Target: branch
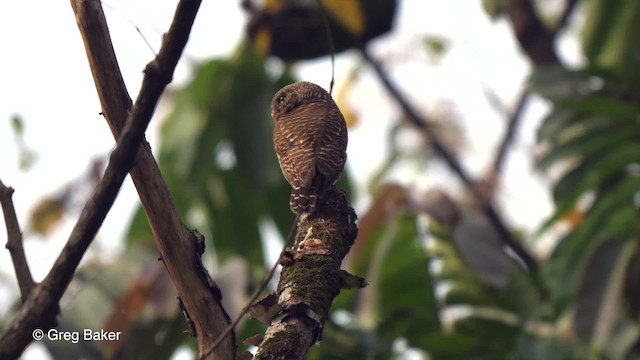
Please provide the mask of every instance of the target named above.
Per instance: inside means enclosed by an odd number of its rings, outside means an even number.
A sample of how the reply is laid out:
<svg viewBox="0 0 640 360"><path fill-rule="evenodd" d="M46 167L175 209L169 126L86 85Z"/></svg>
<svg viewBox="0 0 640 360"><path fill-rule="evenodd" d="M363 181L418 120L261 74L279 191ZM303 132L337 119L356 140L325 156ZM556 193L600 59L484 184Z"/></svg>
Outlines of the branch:
<svg viewBox="0 0 640 360"><path fill-rule="evenodd" d="M13 189L4 185L0 180L0 203L2 207L7 231L7 242L6 247L10 253L14 267L23 302L26 300L35 284L28 265L23 245L23 237L18 222L12 199Z"/></svg>
<svg viewBox="0 0 640 360"><path fill-rule="evenodd" d="M58 302L68 285L84 253L92 241L111 206L131 166L136 162L136 168L144 168L145 161L140 154L150 150L146 141L144 147L140 146L159 97L172 77L173 70L183 49L200 2L181 1L168 34L165 38L159 54L145 69L145 76L139 96L130 114L119 119L121 134L106 170L94 193L83 209L67 243L43 282L34 288L23 306L0 337L0 358L17 358L31 341L33 329L54 326ZM115 60L100 2L95 1L73 1L72 5L85 40L89 37L102 37L102 50L111 49L101 61L105 68L94 70L94 80L100 71L102 79L122 79ZM190 280L199 279L190 290L206 293L194 296L198 300L210 301L200 303L205 310L216 309L222 311L219 292L212 291L202 270L198 255L199 248L194 236L180 222L175 228L180 228L182 237L171 238L177 249L175 256L184 256L188 260L198 260L190 264L191 269L180 269L191 273ZM113 94L126 104L128 97L127 93ZM149 175L161 179L156 165L154 174ZM172 203L165 186L166 199ZM93 34L84 31L100 29ZM201 322L205 322L219 318L211 317ZM174 223L177 213L173 207ZM226 354L225 359L230 359L232 355ZM165 257L161 249L165 263L169 263ZM151 156L151 164L156 164ZM173 218L165 218L166 223ZM177 236L173 232L167 236ZM228 351L228 345L222 348ZM153 191L163 190L154 188Z"/></svg>
<svg viewBox="0 0 640 360"><path fill-rule="evenodd" d="M574 9L578 2L578 0L567 0L564 8L560 15L556 24L553 30L554 37L565 27L567 23L569 18L573 12Z"/></svg>
<svg viewBox="0 0 640 360"><path fill-rule="evenodd" d="M537 66L561 64L556 54L554 46L556 33L546 28L540 20L530 0L511 0L507 13L510 20L516 37L522 49L533 63Z"/></svg>
<svg viewBox="0 0 640 360"><path fill-rule="evenodd" d="M452 153L448 150L438 138L437 134L409 103L405 99L381 67L369 54L365 48L360 49L362 55L365 60L374 70L387 90L400 106L412 124L425 134L430 141L432 147L435 151L461 180L477 201L485 215L502 239L505 244L512 249L525 264L530 271L536 272L538 268L537 262L529 252L520 243L511 233L491 204L487 201L486 197L475 184L469 176L467 172Z"/></svg>
<svg viewBox="0 0 640 360"><path fill-rule="evenodd" d="M270 305L262 302L258 305L271 307L266 312L276 309L276 316L271 319L264 338L261 342L253 359L303 359L308 350L320 337L324 323L328 318L331 304L342 288L346 287L353 280L355 288L365 286L364 280L353 276L340 269L340 264L353 244L357 235L356 214L350 206L344 193L334 188L328 191L319 200L318 206L312 215L298 217L294 249L281 259L283 267L276 293L277 304Z"/></svg>
<svg viewBox="0 0 640 360"><path fill-rule="evenodd" d="M501 173L507 151L513 140L518 127L522 118L522 113L529 96L529 91L523 91L520 95L515 108L509 117L505 133L499 146L494 159L491 171L492 173L491 178L494 179L493 184L495 182L495 178Z"/></svg>
<svg viewBox="0 0 640 360"><path fill-rule="evenodd" d="M43 326L49 326L55 318L57 311L52 312L69 284L81 259L95 236L113 203L126 176L133 163L133 155L139 146L146 128L151 118L153 107L149 110L147 106L155 106L153 94L149 95L141 93L141 105L136 105L117 145L111 155L109 163L101 180L98 184L94 193L85 205L76 224L73 229L66 244L43 282L34 288L24 305L0 338L0 358L17 358L25 347L31 342L32 338L31 334L33 330ZM154 71L149 71L146 77L151 77Z"/></svg>
<svg viewBox="0 0 640 360"><path fill-rule="evenodd" d="M137 190L163 261L175 285L186 313L193 325L198 342L198 350L202 354L222 332L230 321L221 304L221 293L210 278L200 259L204 246L197 236L184 226L148 144L145 140L138 150L135 159L136 166L131 170L131 177ZM131 107L131 102L122 78L114 52L103 11L99 0L72 0L72 4L83 40L101 104L103 113L115 137L118 138ZM169 33L164 36L163 46L157 59L171 55L171 59L158 62L159 68L166 72L161 80L168 82L183 47L176 45L185 43L201 0L182 0L179 4ZM214 359L233 359L235 350L235 336L230 336L207 358ZM143 82L142 93L146 88Z"/></svg>

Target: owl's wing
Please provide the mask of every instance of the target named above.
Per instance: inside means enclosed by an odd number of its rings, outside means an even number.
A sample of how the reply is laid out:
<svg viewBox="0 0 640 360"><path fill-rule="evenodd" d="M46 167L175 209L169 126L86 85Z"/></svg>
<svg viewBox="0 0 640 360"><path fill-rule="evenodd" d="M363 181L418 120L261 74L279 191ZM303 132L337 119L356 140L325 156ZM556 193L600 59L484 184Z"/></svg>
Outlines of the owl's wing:
<svg viewBox="0 0 640 360"><path fill-rule="evenodd" d="M315 175L315 162L313 137L305 129L304 118L286 118L277 121L274 130L274 145L284 177L293 187L308 187Z"/></svg>
<svg viewBox="0 0 640 360"><path fill-rule="evenodd" d="M283 129L282 123L279 121L275 123L273 140L274 138L274 146L276 153L279 158L286 155L286 154L293 144L293 139L288 138L284 132Z"/></svg>
<svg viewBox="0 0 640 360"><path fill-rule="evenodd" d="M343 116L337 108L332 108L327 115L317 152L317 165L318 171L323 175L325 183L333 184L338 180L343 170L346 160L346 152L348 137L346 124Z"/></svg>

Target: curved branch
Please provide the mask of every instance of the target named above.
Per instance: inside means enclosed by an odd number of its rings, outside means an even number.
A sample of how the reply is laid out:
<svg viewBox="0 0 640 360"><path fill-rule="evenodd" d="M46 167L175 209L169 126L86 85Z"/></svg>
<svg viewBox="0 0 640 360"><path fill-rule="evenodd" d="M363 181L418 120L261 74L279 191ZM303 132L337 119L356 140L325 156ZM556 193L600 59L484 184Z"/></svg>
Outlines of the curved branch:
<svg viewBox="0 0 640 360"><path fill-rule="evenodd" d="M503 220L493 207L491 203L487 201L486 197L476 185L461 164L457 159L438 138L437 134L409 103L405 99L378 63L369 54L363 47L360 51L365 60L374 70L387 90L400 106L412 124L425 134L430 141L430 145L443 160L461 180L480 205L481 209L494 228L498 233L506 245L513 250L524 263L529 270L536 272L538 268L537 261L529 252L512 234L506 226Z"/></svg>
<svg viewBox="0 0 640 360"><path fill-rule="evenodd" d="M163 261L178 291L183 306L198 340L198 348L201 353L211 347L211 343L223 332L230 320L221 304L221 293L210 278L200 259L204 246L202 239L184 226L147 142L143 141L135 157L135 165L130 174L138 193ZM131 102L122 78L114 52L102 8L99 0L72 0L72 4L83 39L104 115L115 137L119 137L131 106ZM158 81L168 83L187 39L201 0L180 0L170 29L163 39L163 45L155 61L145 71L162 72ZM230 336L208 358L214 359L233 359L235 351L235 336ZM143 82L141 96L146 88Z"/></svg>
<svg viewBox="0 0 640 360"><path fill-rule="evenodd" d="M0 203L2 207L7 231L7 242L6 247L9 251L11 256L23 303L26 300L35 284L29 268L24 250L22 233L20 229L12 199L13 189L0 181Z"/></svg>
<svg viewBox="0 0 640 360"><path fill-rule="evenodd" d="M557 36L557 33L563 29L567 25L568 21L574 10L579 0L567 0L563 9L553 30L555 36Z"/></svg>
<svg viewBox="0 0 640 360"><path fill-rule="evenodd" d="M147 65L141 90L135 105L132 109L115 57L99 0L76 0L72 4L87 50L96 83L107 119L115 119L109 124L119 142L112 154L106 170L94 193L83 209L67 243L45 279L32 290L25 303L0 337L0 358L7 359L17 358L32 340L31 334L34 329L54 326L58 302L68 285L83 255L93 239L115 199L126 175L135 162L136 166L131 171L152 226L164 261L183 299L187 311L192 315L200 346L204 347L229 321L221 306L219 290L213 286L199 260L202 247L196 235L186 229L179 219L177 212L144 137L144 132L151 118L158 100L164 89L171 80L174 69L185 45L201 1L180 1L169 32L164 38L163 45L156 59ZM231 359L234 353L232 341L228 340L211 358ZM116 98L115 104L108 102Z"/></svg>

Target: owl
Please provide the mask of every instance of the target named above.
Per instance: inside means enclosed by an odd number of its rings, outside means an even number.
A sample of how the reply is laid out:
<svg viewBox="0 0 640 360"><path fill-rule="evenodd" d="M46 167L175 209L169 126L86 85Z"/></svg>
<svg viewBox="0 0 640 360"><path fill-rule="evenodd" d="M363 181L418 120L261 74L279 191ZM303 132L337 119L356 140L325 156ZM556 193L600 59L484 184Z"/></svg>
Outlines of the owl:
<svg viewBox="0 0 640 360"><path fill-rule="evenodd" d="M332 187L341 175L346 161L346 150L348 139L346 123L343 116L328 92L318 85L308 82L297 82L280 89L275 95L272 101L271 114L275 122L273 139L275 149L283 175L292 187L290 202L291 209L295 214L311 213L315 210L319 196L326 190Z"/></svg>

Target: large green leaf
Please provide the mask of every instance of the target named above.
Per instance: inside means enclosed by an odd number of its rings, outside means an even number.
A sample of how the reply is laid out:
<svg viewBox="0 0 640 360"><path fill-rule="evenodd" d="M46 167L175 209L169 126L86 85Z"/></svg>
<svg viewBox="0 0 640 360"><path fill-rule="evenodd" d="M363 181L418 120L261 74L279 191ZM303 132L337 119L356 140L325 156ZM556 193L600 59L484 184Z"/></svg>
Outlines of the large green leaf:
<svg viewBox="0 0 640 360"><path fill-rule="evenodd" d="M380 223L369 239L359 239L367 242L358 254L353 272L364 276L369 284L366 288L358 291L343 291L334 304L334 308L344 308L354 313L354 321L362 328L368 330L369 337L355 334L360 330L352 332L353 339L362 346L374 336L374 341L383 353L388 350L395 339L401 338L407 340L409 346L423 348L426 338L440 331L437 304L434 293L434 284L428 267L429 263L426 249L423 245L416 224L416 218L399 211L391 221Z"/></svg>
<svg viewBox="0 0 640 360"><path fill-rule="evenodd" d="M216 251L222 260L235 254L247 256L251 264L261 264L263 259L260 225L263 220L272 218L285 236L294 217L288 209L288 186L282 177L272 145L272 120L270 116L270 104L272 96L279 87L292 79L288 77L273 80L265 70L264 59L253 52L252 46L242 45L230 59L210 61L199 66L192 82L174 95L174 109L163 125L159 162L181 215L191 227L197 228L214 241Z"/></svg>
<svg viewBox="0 0 640 360"><path fill-rule="evenodd" d="M587 10L587 16L583 27L582 40L583 49L592 67L608 70L617 76L620 81L637 88L640 83L640 72L637 65L640 58L640 44L637 40L637 35L640 31L640 2L633 0L589 0Z"/></svg>
<svg viewBox="0 0 640 360"><path fill-rule="evenodd" d="M594 250L583 273L584 277L577 294L574 317L576 333L583 338L593 338L595 347L601 350L612 332L621 315L621 307L622 289L624 282L625 269L633 249L633 243L629 241L609 240L602 243Z"/></svg>
<svg viewBox="0 0 640 360"><path fill-rule="evenodd" d="M414 217L399 215L398 220L398 226L393 243L389 249L387 257L382 268L380 292L380 304L381 320L378 331L389 338L400 337L406 338L409 342L409 346L415 346L421 343L427 334L440 328L440 324L434 292L434 283L429 272L427 254L420 240Z"/></svg>
<svg viewBox="0 0 640 360"><path fill-rule="evenodd" d="M561 239L551 255L546 268L548 283L554 295L556 312L562 311L572 299L578 285L578 281L583 267L588 256L604 237L623 236L631 231L634 221L637 215L632 203L634 194L640 186L640 179L634 178L627 178L611 184L603 190L607 195L597 197L585 215L585 219L582 225Z"/></svg>

